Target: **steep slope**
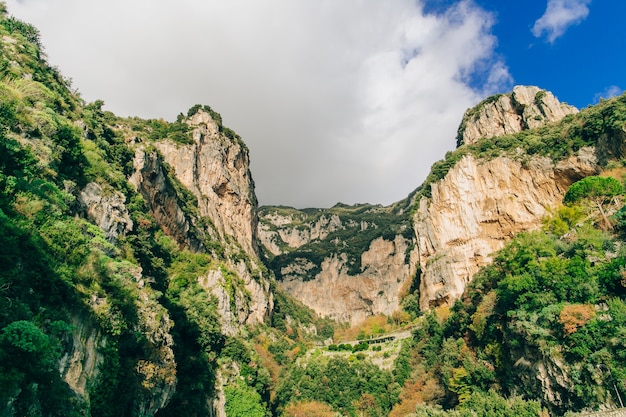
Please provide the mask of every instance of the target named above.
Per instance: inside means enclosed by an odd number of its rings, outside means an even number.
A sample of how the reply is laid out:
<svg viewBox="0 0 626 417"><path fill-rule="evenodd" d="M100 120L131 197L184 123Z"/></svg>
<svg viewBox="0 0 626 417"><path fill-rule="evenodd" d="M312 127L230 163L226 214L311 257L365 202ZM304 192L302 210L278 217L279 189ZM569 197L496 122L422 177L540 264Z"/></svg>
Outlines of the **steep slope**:
<svg viewBox="0 0 626 417"><path fill-rule="evenodd" d="M457 133L457 146L476 143L480 139L516 133L520 131L539 127L547 123L558 121L567 115L579 112L575 107L559 102L552 93L533 86L515 86L511 93L492 96L472 108L467 110L463 117Z"/></svg>
<svg viewBox="0 0 626 417"><path fill-rule="evenodd" d="M245 394L255 408L266 412L269 400L269 378L251 345L245 342L249 326L270 321L274 301L267 270L258 258L256 231L256 203L247 150L238 136L221 124L221 117L207 106L196 106L174 123L159 120L123 119L101 109L102 101L86 105L57 71L46 64L36 28L7 15L0 4L0 247L0 405L0 414L7 416L28 415L155 416L192 415L223 415L228 397ZM247 378L233 390L224 390L244 373Z"/></svg>
<svg viewBox="0 0 626 417"><path fill-rule="evenodd" d="M237 273L244 282L246 302L235 311L225 311L229 303L221 305L223 319L230 323L233 314L237 324L260 324L268 315L272 304L268 276L263 276L262 267L258 257L256 200L253 183L249 169L249 160L247 148L233 132L221 126L221 118L207 106L191 108L184 122L188 127L187 140L183 143L178 143L168 137L149 142L147 148L141 141L141 130L120 129L128 142L137 142L133 163L136 171L128 179L149 203L151 213L157 220L162 228L177 238L178 242L196 250L210 251L217 243L221 253L212 252L225 258L229 268ZM212 291L218 299L228 299L222 288L224 278L218 274L203 281L204 286ZM166 176L171 175L180 185L180 192L187 193L191 203L186 214L184 208L177 205L177 194L175 183ZM228 335L236 331L230 324L223 328Z"/></svg>
<svg viewBox="0 0 626 417"><path fill-rule="evenodd" d="M273 260L271 264L282 288L322 315L355 324L369 315L394 313L402 304L409 309L417 297L422 311L441 304L450 304L461 295L466 285L477 271L491 261L491 254L519 232L537 228L548 209L558 203L571 183L598 170L600 158L605 163L608 157L597 154L599 149L583 145L594 145L602 140L600 132L591 133L583 126L579 132L574 128L587 117L573 118L577 109L561 103L550 93L535 87L516 86L512 93L490 97L466 112L459 128L459 148L434 166L425 184L413 195L391 207L373 210L369 221L373 225L384 221L397 226L413 224L413 234L406 230L378 241L366 238L368 227L350 227L346 224L361 225L360 219L342 218L335 209L302 211L261 207L259 233L261 241ZM362 258L360 268L350 267L350 259ZM550 127L566 116L568 120L557 127ZM412 217L408 218L410 204L414 205ZM514 136L521 132L534 132L526 136ZM550 148L549 141L557 142Z"/></svg>
<svg viewBox="0 0 626 417"><path fill-rule="evenodd" d="M551 207L559 205L570 184L579 179L595 173L598 168L597 159L592 148L582 148L576 155L556 163L547 157L533 157L525 162L502 156L484 162L470 153L459 160L443 179L433 184L430 199L425 198L419 202L414 221L415 232L417 237L420 267L420 304L423 310L442 304L450 304L461 296L466 285L478 270L491 262L491 255L519 232L535 229L541 225L541 220Z"/></svg>
<svg viewBox="0 0 626 417"><path fill-rule="evenodd" d="M574 411L618 408L626 390L623 333L626 329L626 285L623 270L626 259L624 248L624 214L623 159L617 169L583 179L570 187L562 204L545 218L542 227L530 232L520 233L495 254L493 263L481 270L462 297L453 307L448 318L443 320L430 313L415 336L415 360L426 364L418 390L428 385L441 387L441 395L433 401L448 407L460 402L460 408L480 406L469 399L488 391L540 401L555 416ZM459 414L442 412L434 415L451 416ZM612 178L611 174L622 176L622 181ZM506 415L526 415L518 411ZM406 387L417 385L415 380Z"/></svg>
<svg viewBox="0 0 626 417"><path fill-rule="evenodd" d="M623 104L624 96L584 110L558 123L495 138L484 138L475 143L464 145L448 155L446 159L435 164L427 181L417 195L415 215L413 219L419 256L419 291L421 308L425 309L442 304L450 304L461 295L465 287L479 269L491 262L491 254L500 248L517 233L538 228L544 215L561 200L569 185L586 176L594 174L611 158L622 158L625 138Z"/></svg>

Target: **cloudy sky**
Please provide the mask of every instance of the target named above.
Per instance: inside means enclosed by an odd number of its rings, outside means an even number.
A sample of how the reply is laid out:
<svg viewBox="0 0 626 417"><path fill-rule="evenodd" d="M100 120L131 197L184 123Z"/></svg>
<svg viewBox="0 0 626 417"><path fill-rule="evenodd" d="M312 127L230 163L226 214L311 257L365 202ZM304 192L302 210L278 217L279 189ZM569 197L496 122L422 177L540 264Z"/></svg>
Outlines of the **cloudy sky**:
<svg viewBox="0 0 626 417"><path fill-rule="evenodd" d="M119 115L172 120L196 103L207 104L221 113L225 124L239 133L250 148L253 175L260 204L280 204L298 207L329 207L338 202L390 204L409 195L424 179L433 163L454 148L456 130L464 111L489 94L508 91L516 84L536 85L554 92L559 99L581 108L625 89L624 52L626 2L591 0L537 0L530 2L491 0L204 0L7 0L8 12L38 27L50 63L60 69L87 101L104 100L105 108Z"/></svg>

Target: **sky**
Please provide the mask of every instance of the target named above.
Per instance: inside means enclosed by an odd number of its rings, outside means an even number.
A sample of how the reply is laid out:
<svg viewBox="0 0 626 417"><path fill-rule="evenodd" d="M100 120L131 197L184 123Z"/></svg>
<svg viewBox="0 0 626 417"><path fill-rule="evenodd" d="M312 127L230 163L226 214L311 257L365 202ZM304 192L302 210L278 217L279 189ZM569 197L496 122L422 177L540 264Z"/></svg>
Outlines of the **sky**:
<svg viewBox="0 0 626 417"><path fill-rule="evenodd" d="M626 2L599 0L532 0L527 2L495 0L176 0L6 0L9 13L38 27L49 63L59 68L86 101L104 100L104 108L118 115L171 120L196 104L207 104L222 115L225 125L239 133L250 149L251 169L260 205L287 205L299 208L361 203L390 204L404 198L423 182L432 164L454 148L456 132L464 112L490 94L511 92L513 85L535 85L553 92L560 100L581 108L621 93L626 86L626 26L622 21L626 13Z"/></svg>

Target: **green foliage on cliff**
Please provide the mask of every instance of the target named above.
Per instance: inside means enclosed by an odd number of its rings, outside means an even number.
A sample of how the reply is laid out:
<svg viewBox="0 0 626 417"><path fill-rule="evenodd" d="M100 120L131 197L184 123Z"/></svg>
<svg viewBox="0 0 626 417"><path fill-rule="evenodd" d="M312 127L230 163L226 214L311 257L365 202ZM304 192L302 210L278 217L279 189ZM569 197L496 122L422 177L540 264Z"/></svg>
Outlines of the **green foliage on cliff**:
<svg viewBox="0 0 626 417"><path fill-rule="evenodd" d="M196 252L167 235L169 229L157 222L147 202L126 180L134 171L135 143L166 138L185 145L191 142L187 123L122 119L102 109L102 101L87 104L70 89L69 82L45 62L36 28L9 16L0 3L0 278L0 415L75 416L139 416L142 407L164 397L159 416L209 415L218 359L232 360L222 350L233 342L222 333L217 300L198 283L198 277L213 269L224 273L227 291L242 294L242 280L229 266L223 239L209 238L195 229L214 232L209 220L199 218L196 198L172 177L166 185L194 229L199 246ZM134 226L114 237L91 223L79 195L88 183L97 183L103 198L119 195ZM248 361L239 365L251 382L245 390L264 398L263 410L267 407L269 378L264 368ZM80 381L68 377L68 363L78 358L84 362ZM240 140L233 131L225 131L224 138Z"/></svg>
<svg viewBox="0 0 626 417"><path fill-rule="evenodd" d="M345 257L347 273L354 276L362 271L361 255L369 249L371 243L378 238L392 241L399 235L411 242L413 233L408 211L396 206L388 207L367 204L350 206L342 204L338 204L329 209L305 209L301 210L285 207L261 207L259 211L262 224L271 231L276 231L282 228L293 229L307 235L319 224L329 232L323 236L312 238L309 242L297 248L291 248L276 235L276 243L284 253L274 256L266 252L269 264L278 279L282 279L282 269L288 265L305 264L307 271L301 277L306 281L313 279L320 272L323 260L334 256ZM274 214L290 217L291 223L283 227L277 227L265 218Z"/></svg>
<svg viewBox="0 0 626 417"><path fill-rule="evenodd" d="M434 379L446 394L437 401L447 408L460 402L459 416L470 399L493 390L501 395L520 395L528 399L539 400L555 414L596 408L604 404L617 404L616 388L622 397L626 394L623 334L626 330L626 289L623 278L626 255L621 237L608 233L598 207L584 204L586 198L611 196L621 201L622 184L613 179L592 177L574 184L567 193L570 205L558 209L545 220L542 230L520 234L498 253L492 265L485 268L475 277L462 299L455 304L448 319L443 323L431 315L415 334L416 353L426 364L426 378Z"/></svg>
<svg viewBox="0 0 626 417"><path fill-rule="evenodd" d="M239 384L232 386L227 386L224 391L226 402L225 409L227 417L266 417L266 409L261 403L260 395L254 390L243 384Z"/></svg>
<svg viewBox="0 0 626 417"><path fill-rule="evenodd" d="M626 122L626 94L584 109L574 115L568 115L560 121L529 130L525 130L515 134L482 139L474 144L460 146L454 151L447 153L445 159L434 163L428 176L422 185L417 200L422 196L431 197L431 185L442 179L453 166L464 156L470 154L477 158L489 160L501 156L506 156L526 164L532 156L543 156L551 158L556 163L577 152L580 148L588 146L598 146L598 156L601 164L606 164L610 158L619 157L622 153L623 144L625 137L623 127Z"/></svg>
<svg viewBox="0 0 626 417"><path fill-rule="evenodd" d="M327 403L343 415L354 416L362 415L366 411L370 416L387 415L392 406L396 402L399 391L399 385L393 383L391 372L381 370L376 366L366 361L352 361L342 358L331 358L319 357L308 361L306 367L295 365L291 366L278 388L278 403L285 406L291 401L302 401L313 400Z"/></svg>

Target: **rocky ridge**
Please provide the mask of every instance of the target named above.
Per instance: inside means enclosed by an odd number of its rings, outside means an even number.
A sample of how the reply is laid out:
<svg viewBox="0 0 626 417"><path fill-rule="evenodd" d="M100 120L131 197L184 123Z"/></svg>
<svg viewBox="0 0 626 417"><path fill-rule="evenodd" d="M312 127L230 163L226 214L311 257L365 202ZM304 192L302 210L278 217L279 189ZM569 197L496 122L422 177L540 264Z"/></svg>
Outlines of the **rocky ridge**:
<svg viewBox="0 0 626 417"><path fill-rule="evenodd" d="M516 133L523 130L532 129L548 123L558 121L567 115L577 113L579 109L561 102L550 92L534 86L515 86L511 93L491 96L476 106L467 110L458 129L457 138L457 146L476 143L480 138L487 138Z"/></svg>
<svg viewBox="0 0 626 417"><path fill-rule="evenodd" d="M464 156L442 180L432 185L432 197L420 199L413 221L416 236L420 270L419 283L420 305L424 310L443 304L450 304L461 296L467 284L479 269L491 262L491 255L498 250L517 233L538 228L550 208L560 204L568 187L577 180L596 173L598 169L597 159L592 148L583 148L576 155L557 163L546 157L534 157L525 163L506 157L483 161L471 155Z"/></svg>
<svg viewBox="0 0 626 417"><path fill-rule="evenodd" d="M271 260L269 264L274 271L280 287L312 309L321 316L355 324L372 315L390 315L399 310L401 296L407 292L415 272L412 234L406 210L401 203L392 208L385 208L377 206L347 206L339 205L331 209L298 210L284 207L263 207L260 212L259 237Z"/></svg>
<svg viewBox="0 0 626 417"><path fill-rule="evenodd" d="M402 298L412 289L419 288L420 307L424 310L443 304L450 304L462 294L466 285L480 268L490 263L492 254L517 233L537 228L550 207L559 204L569 185L579 179L597 172L599 166L595 148L584 148L562 162L540 155L527 156L522 149L507 155L485 159L470 153L460 159L439 179L428 185L431 195L417 192L417 201L411 202L411 197L398 205L414 204L415 209L411 219L413 233L397 233L387 239L371 240L357 249L363 265L357 270L348 268L348 257L338 249L321 258L312 259L311 253L318 253L319 244L336 238L337 230L346 230L345 220L328 210L318 210L318 218L312 222L304 213L293 211L281 214L279 210L261 209L259 235L262 245L270 254L280 286L319 314L354 324L369 315L391 313L400 308ZM495 136L516 133L559 121L565 116L578 113L574 107L560 103L551 93L536 87L516 86L511 93L490 97L465 113L459 131L459 152L466 152L466 147ZM406 210L393 221L396 225L409 223ZM355 235L363 234L367 227L351 229ZM347 245L347 240L339 238L334 246ZM284 260L278 268L276 258Z"/></svg>
<svg viewBox="0 0 626 417"><path fill-rule="evenodd" d="M144 147L138 146L134 158L135 172L129 180L150 204L150 210L163 229L176 238L178 242L197 250L210 250L211 241L219 241L219 246L226 249L226 259L230 269L237 271L244 284L246 294L240 294L237 303L240 308L236 312L221 308L225 334L234 334L233 322L239 325L262 323L272 310L272 295L269 288L269 277L262 276L258 254L256 200L252 178L249 169L249 155L240 142L230 139L220 132L220 127L207 111L199 110L186 120L191 128L192 144L180 144L170 140L154 142L154 150L148 153ZM193 194L198 211L198 219L191 216L182 208L168 169L172 171L173 178ZM215 280L204 278L205 287L220 299L228 296ZM243 256L245 260L232 260ZM253 278L254 273L259 274L257 279Z"/></svg>

